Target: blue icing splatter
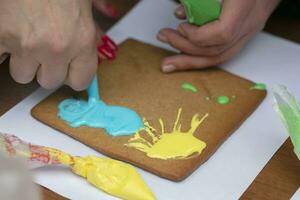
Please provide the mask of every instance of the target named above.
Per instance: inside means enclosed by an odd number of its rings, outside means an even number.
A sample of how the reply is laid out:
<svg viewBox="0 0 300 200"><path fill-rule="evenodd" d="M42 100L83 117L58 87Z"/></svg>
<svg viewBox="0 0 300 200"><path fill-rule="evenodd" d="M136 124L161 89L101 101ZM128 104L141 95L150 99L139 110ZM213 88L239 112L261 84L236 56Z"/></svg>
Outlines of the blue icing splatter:
<svg viewBox="0 0 300 200"><path fill-rule="evenodd" d="M139 115L134 111L130 109L125 107L115 106L111 106L107 105L100 99L98 89L98 82L96 76L92 82L88 89L88 101L72 99L67 99L61 102L58 107L59 111L58 116L62 119L68 122L70 126L76 128L82 126L87 126L95 128L103 128L109 134L113 136L120 136L131 135L138 131L144 127L143 122Z"/></svg>

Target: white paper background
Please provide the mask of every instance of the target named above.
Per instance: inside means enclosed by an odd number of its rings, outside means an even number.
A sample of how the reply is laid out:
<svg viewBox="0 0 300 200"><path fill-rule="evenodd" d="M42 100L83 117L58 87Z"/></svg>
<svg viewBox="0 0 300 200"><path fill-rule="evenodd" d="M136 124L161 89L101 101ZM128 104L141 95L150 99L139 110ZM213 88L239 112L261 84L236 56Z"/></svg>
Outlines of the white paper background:
<svg viewBox="0 0 300 200"><path fill-rule="evenodd" d="M268 97L249 119L229 138L211 158L186 180L180 183L175 183L165 180L139 169L139 171L158 198L164 200L181 200L185 199L194 200L203 199L216 200L223 200L238 199L251 183L271 157L287 138L285 130L278 117L273 110L271 96ZM264 33L260 33L250 43L235 59L223 66L227 70L257 82L263 82L270 86L277 83L286 84L300 99L300 86L299 82L300 68L300 46L285 40L274 37ZM25 140L41 145L55 147L76 155L102 155L88 147L47 126L36 121L30 115L30 109L51 92L40 89L31 95L0 118L0 131L14 134ZM124 19L113 28L109 33L116 41L120 42L127 38L131 37L160 46L166 47L155 39L155 35L161 27L175 27L179 23L173 16L174 4L167 0L144 0ZM94 188L79 177L75 176L65 168L48 167L34 170L35 181L40 184L66 197L73 199L115 199Z"/></svg>

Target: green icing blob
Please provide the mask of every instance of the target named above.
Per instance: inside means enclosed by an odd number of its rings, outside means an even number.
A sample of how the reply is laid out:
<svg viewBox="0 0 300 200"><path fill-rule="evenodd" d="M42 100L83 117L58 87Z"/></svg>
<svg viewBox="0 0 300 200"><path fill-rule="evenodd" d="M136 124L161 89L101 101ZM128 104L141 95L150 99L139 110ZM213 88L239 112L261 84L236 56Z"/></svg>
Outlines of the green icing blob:
<svg viewBox="0 0 300 200"><path fill-rule="evenodd" d="M266 90L267 88L265 84L263 83L257 83L252 87L249 89L254 90Z"/></svg>
<svg viewBox="0 0 300 200"><path fill-rule="evenodd" d="M182 89L189 90L196 93L198 90L195 86L189 83L184 83L181 85Z"/></svg>
<svg viewBox="0 0 300 200"><path fill-rule="evenodd" d="M227 96L219 96L217 100L218 103L222 105L225 105L229 103L230 101L229 97Z"/></svg>
<svg viewBox="0 0 300 200"><path fill-rule="evenodd" d="M182 3L185 9L187 17L189 23L200 26L212 21L216 20L219 18L221 11L221 3L217 0L181 0Z"/></svg>

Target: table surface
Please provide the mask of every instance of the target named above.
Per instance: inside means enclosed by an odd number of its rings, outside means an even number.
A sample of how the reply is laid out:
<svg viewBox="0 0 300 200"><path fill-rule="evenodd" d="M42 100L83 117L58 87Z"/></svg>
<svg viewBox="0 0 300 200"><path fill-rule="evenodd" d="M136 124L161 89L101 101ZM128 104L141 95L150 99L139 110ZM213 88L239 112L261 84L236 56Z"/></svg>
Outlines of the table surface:
<svg viewBox="0 0 300 200"><path fill-rule="evenodd" d="M293 148L290 140L288 139L281 147L272 158L256 178L241 198L242 199L277 200L275 199L281 200L290 199L300 185L300 161L298 160L293 152ZM38 84L34 80L31 84L22 85L15 83L11 78L9 74L9 62L7 61L0 66L0 115L2 115L22 100L36 89L38 88ZM268 22L265 28L266 31L275 35L300 43L300 19L294 19L282 16L272 16ZM120 11L121 17L139 0L111 0L111 3ZM43 199L48 200L61 200L66 199L59 195L43 187L40 187ZM111 19L98 15L96 17L103 29L106 30L118 20L115 19Z"/></svg>

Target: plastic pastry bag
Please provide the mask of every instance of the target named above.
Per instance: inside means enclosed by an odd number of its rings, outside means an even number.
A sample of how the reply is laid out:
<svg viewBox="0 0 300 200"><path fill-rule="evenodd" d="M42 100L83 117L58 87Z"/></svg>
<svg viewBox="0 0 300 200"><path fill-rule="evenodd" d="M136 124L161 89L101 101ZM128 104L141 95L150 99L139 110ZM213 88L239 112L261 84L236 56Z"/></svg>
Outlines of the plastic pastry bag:
<svg viewBox="0 0 300 200"><path fill-rule="evenodd" d="M63 165L70 168L74 173L86 179L90 183L101 190L111 195L127 200L135 199L146 200L155 200L154 196L142 178L131 165L112 159L93 156L88 156L84 157L74 156L54 148L47 147L30 144L23 141L16 136L0 133L0 153L12 158L20 158L25 159L31 169L32 168L48 165Z"/></svg>
<svg viewBox="0 0 300 200"><path fill-rule="evenodd" d="M285 86L279 85L275 87L274 86L273 93L275 101L275 108L276 110L279 114L284 124L287 129L294 147L294 151L300 161L300 107L299 103L296 99L288 90Z"/></svg>

